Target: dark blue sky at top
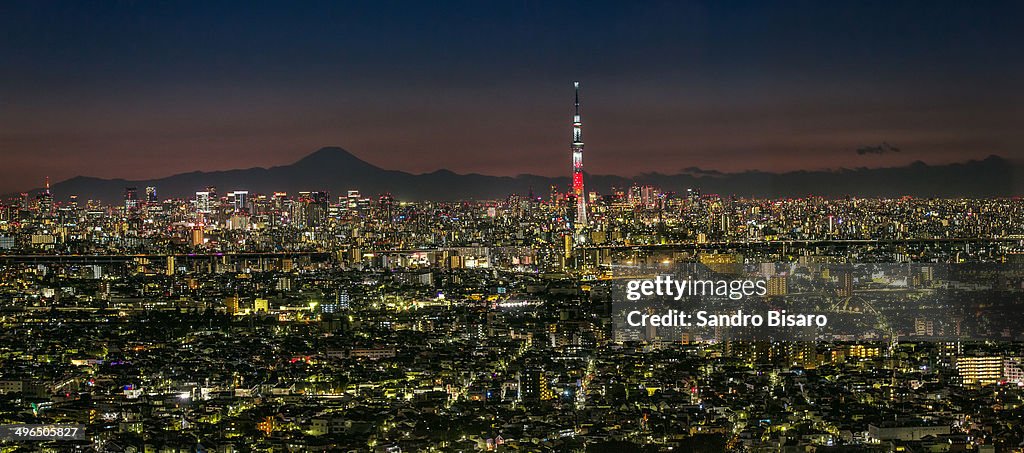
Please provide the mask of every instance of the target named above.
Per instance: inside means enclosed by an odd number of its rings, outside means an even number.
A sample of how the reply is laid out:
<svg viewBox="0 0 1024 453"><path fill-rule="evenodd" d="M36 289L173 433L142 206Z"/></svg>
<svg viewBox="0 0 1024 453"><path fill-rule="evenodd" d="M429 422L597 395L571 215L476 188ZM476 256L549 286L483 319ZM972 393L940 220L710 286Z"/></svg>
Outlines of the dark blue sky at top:
<svg viewBox="0 0 1024 453"><path fill-rule="evenodd" d="M0 153L7 162L0 189L15 190L37 185L44 175L58 180L79 174L132 178L155 177L177 172L288 164L321 146L338 145L379 166L416 172L447 168L460 172L567 174L571 80L581 79L588 172L601 173L673 172L689 166L734 171L749 169L784 170L951 162L997 154L1016 159L1024 156L1020 131L1024 4L1015 2L259 2L37 2L0 2ZM902 149L900 153L858 155L856 149L885 142Z"/></svg>

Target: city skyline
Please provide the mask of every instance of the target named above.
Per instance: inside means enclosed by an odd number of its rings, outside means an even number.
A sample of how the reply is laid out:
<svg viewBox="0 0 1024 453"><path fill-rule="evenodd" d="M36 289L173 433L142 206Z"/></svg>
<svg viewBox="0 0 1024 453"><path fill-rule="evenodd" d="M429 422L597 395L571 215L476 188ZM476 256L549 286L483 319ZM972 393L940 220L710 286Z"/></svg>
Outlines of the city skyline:
<svg viewBox="0 0 1024 453"><path fill-rule="evenodd" d="M14 37L1 45L14 71L6 71L0 142L6 165L0 193L28 190L48 176L56 182L80 175L144 180L184 172L284 165L321 146L341 145L376 165L417 174L445 168L459 173L564 175L564 166L549 165L564 150L569 80L584 80L588 90L588 173L630 175L654 171L674 173L689 166L731 172L755 169L771 172L960 162L996 154L1016 162L1021 159L1020 96L1013 87L1021 74L1017 3L991 3L980 9L948 2L833 6L796 3L767 8L756 4L568 5L541 10L521 6L432 8L414 4L298 9L269 5L241 8L226 4L167 9L156 5L109 5L95 9L60 3L5 6L4 26ZM425 27L438 31L421 40Z"/></svg>
<svg viewBox="0 0 1024 453"><path fill-rule="evenodd" d="M0 436L0 452L631 452L752 453L785 452L933 452L1024 453L1024 134L1020 133L1024 3L743 1L510 3L451 2L51 2L0 2L0 88Z"/></svg>
<svg viewBox="0 0 1024 453"><path fill-rule="evenodd" d="M326 191L340 196L351 189L379 195L387 194L401 201L501 200L511 196L525 197L531 193L537 197L548 197L552 188L559 194L574 196L572 171L559 176L520 175L509 177L475 174L460 174L445 170L416 174L378 167L339 147L324 147L288 165L207 172L188 172L155 179L137 179L77 177L26 192L9 193L3 197L10 203L47 192L54 202L81 200L120 202L126 188L158 187L161 200L191 198L195 192L212 186L227 190L246 190L266 196L281 192L293 195L305 191ZM657 187L668 194L681 195L693 191L711 194L768 199L813 196L830 198L848 197L1005 198L1024 194L1024 180L1018 177L1024 169L998 156L947 165L929 165L919 162L900 167L866 168L778 173L755 172L725 173L690 168L676 174L647 173L632 178L586 173L588 198L611 196L634 187Z"/></svg>

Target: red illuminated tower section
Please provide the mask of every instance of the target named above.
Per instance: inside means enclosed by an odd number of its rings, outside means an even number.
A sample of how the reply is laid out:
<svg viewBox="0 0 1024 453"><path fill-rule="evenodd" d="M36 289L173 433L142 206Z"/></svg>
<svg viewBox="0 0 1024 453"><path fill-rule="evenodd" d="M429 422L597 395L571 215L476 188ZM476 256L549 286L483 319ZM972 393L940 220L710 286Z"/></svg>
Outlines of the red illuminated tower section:
<svg viewBox="0 0 1024 453"><path fill-rule="evenodd" d="M583 152L584 144L582 140L582 123L579 108L579 82L574 80L575 96L573 123L573 137L571 145L573 169L573 193L576 199L577 210L575 222L577 226L585 226L587 223L587 202L584 189L583 172Z"/></svg>

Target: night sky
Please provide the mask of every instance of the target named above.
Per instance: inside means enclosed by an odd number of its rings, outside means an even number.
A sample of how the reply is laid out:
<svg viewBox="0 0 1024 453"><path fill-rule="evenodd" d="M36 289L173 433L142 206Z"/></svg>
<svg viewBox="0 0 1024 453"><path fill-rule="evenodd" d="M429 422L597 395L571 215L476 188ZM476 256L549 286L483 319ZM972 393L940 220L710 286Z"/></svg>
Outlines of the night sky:
<svg viewBox="0 0 1024 453"><path fill-rule="evenodd" d="M378 166L419 173L445 168L461 173L568 175L572 80L580 79L587 172L628 176L648 171L675 172L687 167L733 171L756 169L773 171L954 162L995 154L1016 160L1024 159L1024 2L861 1L841 2L553 2L278 2L49 2L0 2L0 193L39 187L46 175L57 181L77 175L142 179L185 172L288 164L323 146L337 145ZM856 150L884 143L901 151L859 154Z"/></svg>

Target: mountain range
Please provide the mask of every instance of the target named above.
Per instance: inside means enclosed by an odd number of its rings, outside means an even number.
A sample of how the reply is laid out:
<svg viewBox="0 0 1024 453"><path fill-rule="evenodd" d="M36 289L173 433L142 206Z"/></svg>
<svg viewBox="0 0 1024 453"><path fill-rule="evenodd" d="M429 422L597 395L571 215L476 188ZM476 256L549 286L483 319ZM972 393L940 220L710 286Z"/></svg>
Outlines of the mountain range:
<svg viewBox="0 0 1024 453"><path fill-rule="evenodd" d="M511 194L527 195L531 190L539 196L547 196L551 185L565 191L569 184L569 176L555 178L526 174L513 177L476 174L459 174L446 170L420 174L384 169L368 163L340 147L325 147L290 165L220 171L184 173L157 179L143 180L108 179L80 176L54 184L51 190L59 201L74 193L81 199L96 199L114 203L121 200L126 187L138 187L140 195L146 186L156 186L161 198L187 198L209 186L216 186L221 193L237 190L268 194L278 191L293 193L301 191L326 190L333 195L342 195L353 188L368 196L388 192L400 200L440 200L501 199ZM993 197L1015 196L1024 193L1020 168L1003 158L994 155L983 159L943 165L930 165L917 161L906 166L883 168L862 168L775 173L759 171L725 173L697 168L687 168L675 174L647 173L630 178L610 175L586 175L587 189L608 194L613 187L628 187L633 184L649 184L667 191L683 192L688 188L698 188L704 193L759 197L844 196Z"/></svg>

